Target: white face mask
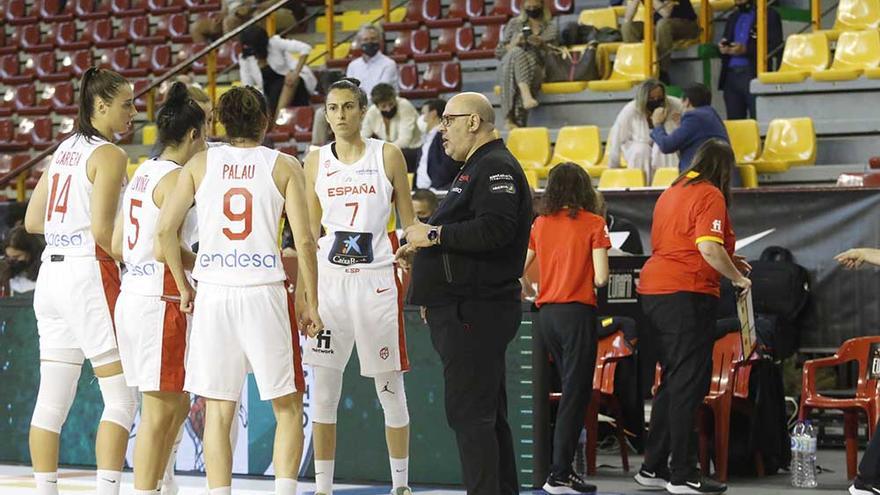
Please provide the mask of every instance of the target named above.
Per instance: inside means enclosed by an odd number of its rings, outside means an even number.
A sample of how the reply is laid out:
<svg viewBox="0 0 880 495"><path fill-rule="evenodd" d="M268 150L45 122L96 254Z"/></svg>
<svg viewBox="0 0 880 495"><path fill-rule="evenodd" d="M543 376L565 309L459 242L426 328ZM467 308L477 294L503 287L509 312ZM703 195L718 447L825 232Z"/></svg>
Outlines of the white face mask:
<svg viewBox="0 0 880 495"><path fill-rule="evenodd" d="M426 120L426 116L424 115L420 115L417 120L417 126L420 132L424 134L428 131L428 124Z"/></svg>

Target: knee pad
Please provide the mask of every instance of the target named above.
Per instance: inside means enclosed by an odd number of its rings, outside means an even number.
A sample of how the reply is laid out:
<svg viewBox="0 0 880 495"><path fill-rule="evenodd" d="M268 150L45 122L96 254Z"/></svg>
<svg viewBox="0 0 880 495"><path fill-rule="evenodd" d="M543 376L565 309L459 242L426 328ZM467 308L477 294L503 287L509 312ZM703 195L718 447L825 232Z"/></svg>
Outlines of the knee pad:
<svg viewBox="0 0 880 495"><path fill-rule="evenodd" d="M341 397L343 374L342 370L319 366L313 366L314 382L314 392L312 396L310 409L313 422L325 424L336 424L338 405Z"/></svg>
<svg viewBox="0 0 880 495"><path fill-rule="evenodd" d="M81 373L81 366L70 363L50 361L42 361L40 365L40 384L36 402L31 422L32 426L56 433L60 433L71 406L74 401L78 380Z"/></svg>
<svg viewBox="0 0 880 495"><path fill-rule="evenodd" d="M119 425L129 431L134 421L138 407L137 391L134 387L130 387L126 385L123 373L108 377L99 377L98 380L104 402L104 406L101 421L108 421Z"/></svg>
<svg viewBox="0 0 880 495"><path fill-rule="evenodd" d="M92 358L90 358L90 362L93 368L97 368L99 367L117 362L121 360L119 353L117 349L113 349Z"/></svg>
<svg viewBox="0 0 880 495"><path fill-rule="evenodd" d="M385 425L392 428L400 428L409 425L409 417L404 384L403 373L398 371L377 374L374 378L374 382L379 400L384 411Z"/></svg>

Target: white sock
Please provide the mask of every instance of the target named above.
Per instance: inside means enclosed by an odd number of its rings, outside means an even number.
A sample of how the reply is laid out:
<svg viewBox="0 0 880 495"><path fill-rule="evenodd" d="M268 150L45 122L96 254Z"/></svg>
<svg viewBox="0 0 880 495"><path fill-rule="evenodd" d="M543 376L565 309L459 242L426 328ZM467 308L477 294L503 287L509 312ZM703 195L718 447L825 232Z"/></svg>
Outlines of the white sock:
<svg viewBox="0 0 880 495"><path fill-rule="evenodd" d="M288 478L275 478L275 495L296 495L297 485L297 480Z"/></svg>
<svg viewBox="0 0 880 495"><path fill-rule="evenodd" d="M392 483L392 488L404 487L408 487L408 463L409 459L408 457L400 459L389 457L391 469Z"/></svg>
<svg viewBox="0 0 880 495"><path fill-rule="evenodd" d="M96 477L96 495L117 495L120 493L121 471L97 470Z"/></svg>
<svg viewBox="0 0 880 495"><path fill-rule="evenodd" d="M58 495L58 491L57 472L43 472L41 473L35 472L33 473L36 484L36 495Z"/></svg>
<svg viewBox="0 0 880 495"><path fill-rule="evenodd" d="M179 490L175 477L176 458L181 440L182 438L183 428L182 426L176 438L170 454L168 462L161 483L160 481L161 493L163 495L176 495Z"/></svg>
<svg viewBox="0 0 880 495"><path fill-rule="evenodd" d="M231 487L227 486L227 487L216 488L210 489L209 494L210 495L231 495Z"/></svg>
<svg viewBox="0 0 880 495"><path fill-rule="evenodd" d="M319 460L315 459L315 472L316 488L315 492L330 495L332 492L334 468L335 466L335 460Z"/></svg>

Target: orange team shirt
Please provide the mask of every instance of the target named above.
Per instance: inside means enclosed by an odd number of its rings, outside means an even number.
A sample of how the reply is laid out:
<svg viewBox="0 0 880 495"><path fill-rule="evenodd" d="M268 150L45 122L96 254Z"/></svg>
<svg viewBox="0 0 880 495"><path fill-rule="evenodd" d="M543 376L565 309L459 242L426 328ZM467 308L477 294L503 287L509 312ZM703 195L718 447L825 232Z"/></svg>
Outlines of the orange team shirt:
<svg viewBox="0 0 880 495"><path fill-rule="evenodd" d="M537 307L547 303L567 303L576 302L595 306L597 304L594 289L594 269L592 255L592 249L611 248L610 240L604 218L581 209L576 218L570 218L568 209L563 209L553 215L537 217L532 227L529 243L529 250L535 251L540 274L539 279L539 293L536 303Z"/></svg>
<svg viewBox="0 0 880 495"><path fill-rule="evenodd" d="M731 256L735 248L735 236L728 216L725 199L720 190L710 183L703 182L685 186L687 178L662 193L654 207L652 233L652 255L641 271L637 293L648 295L667 294L678 292L694 292L720 296L720 274L705 261L696 244L705 241L718 242ZM697 175L688 175L691 179Z"/></svg>

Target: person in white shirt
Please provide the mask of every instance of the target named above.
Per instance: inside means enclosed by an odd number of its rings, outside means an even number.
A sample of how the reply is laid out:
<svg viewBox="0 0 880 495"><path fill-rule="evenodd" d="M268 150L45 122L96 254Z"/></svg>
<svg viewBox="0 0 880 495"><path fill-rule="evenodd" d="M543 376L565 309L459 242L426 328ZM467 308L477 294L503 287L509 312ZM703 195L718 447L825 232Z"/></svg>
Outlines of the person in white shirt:
<svg viewBox="0 0 880 495"><path fill-rule="evenodd" d="M418 153L422 138L422 134L417 125L419 114L415 107L407 99L397 96L395 88L385 83L379 83L373 89L371 93L372 104L366 112L361 129L361 134L365 139L373 137L393 144L402 150L408 165L407 169L415 169L418 158Z"/></svg>
<svg viewBox="0 0 880 495"><path fill-rule="evenodd" d="M366 24L360 28L357 38L357 46L361 49L362 55L350 62L346 70L346 77L360 80L360 88L370 97L374 87L380 83L385 83L396 89L398 88L399 78L397 64L382 52L382 33L378 26ZM330 130L324 115L324 107L320 106L316 111L314 119L312 138L312 145L321 146L329 142Z"/></svg>
<svg viewBox="0 0 880 495"><path fill-rule="evenodd" d="M316 76L305 63L308 55L312 49L311 45L294 39L286 39L276 36L269 37L264 28L254 25L244 30L239 37L242 47L242 57L239 62L241 83L246 86L250 85L260 89L266 97L270 112L275 115L279 110L288 106L309 106L311 95L316 93L317 83Z"/></svg>
<svg viewBox="0 0 880 495"><path fill-rule="evenodd" d="M416 123L424 137L421 147L415 174L415 189L446 190L452 182L459 170L461 165L446 154L443 148L442 137L439 132L439 126L446 104L445 100L437 98L425 101L421 109L421 114Z"/></svg>
<svg viewBox="0 0 880 495"><path fill-rule="evenodd" d="M654 79L648 79L639 88L635 99L623 107L609 133L607 143L608 168L616 168L621 166L621 154L629 168L636 168L645 171L647 183L650 183L655 169L663 167L678 167L678 153L663 154L650 136L652 123L651 116L655 108L666 107L668 114L674 116L663 124L668 134L677 128L682 109L682 102L677 98L668 96L662 83Z"/></svg>

